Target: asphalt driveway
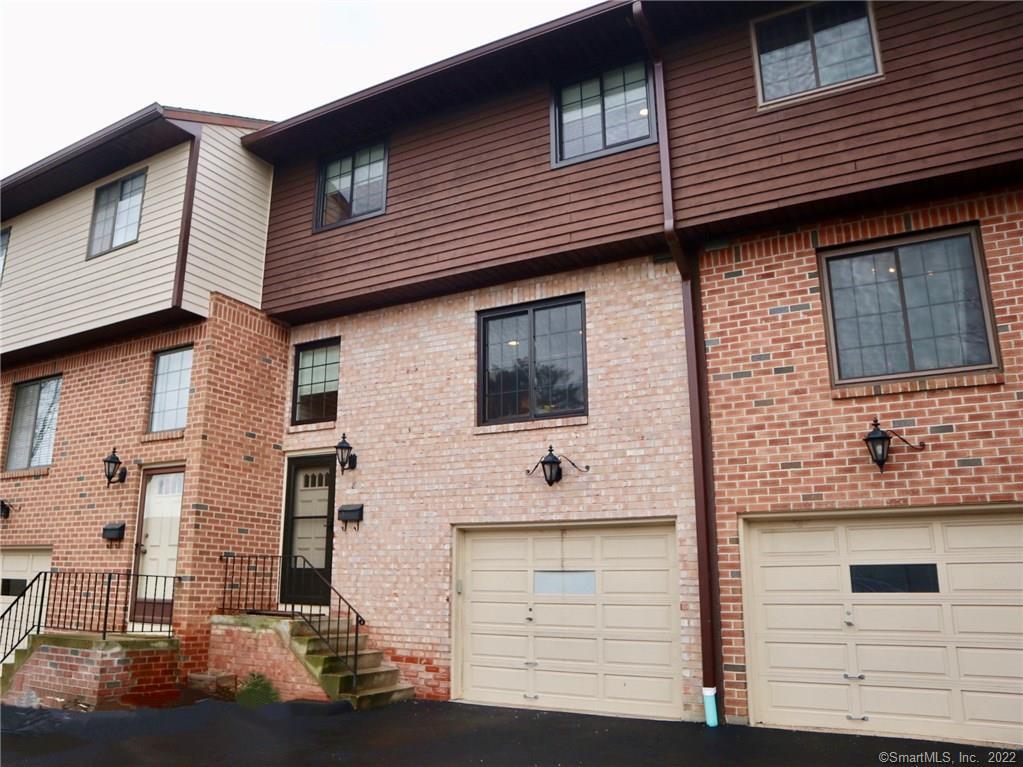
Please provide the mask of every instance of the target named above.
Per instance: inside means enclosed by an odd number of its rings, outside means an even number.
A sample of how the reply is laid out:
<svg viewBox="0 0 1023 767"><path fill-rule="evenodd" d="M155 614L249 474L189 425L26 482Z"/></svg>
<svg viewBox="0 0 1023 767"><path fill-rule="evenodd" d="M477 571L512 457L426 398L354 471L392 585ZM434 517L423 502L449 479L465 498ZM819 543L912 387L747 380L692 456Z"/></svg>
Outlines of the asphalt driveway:
<svg viewBox="0 0 1023 767"><path fill-rule="evenodd" d="M354 714L343 704L275 704L250 710L231 703L209 700L181 708L81 713L2 707L2 756L4 767L128 766L246 767L343 765L385 767L456 767L482 765L489 767L691 767L755 765L765 767L942 763L943 751L950 755L944 764L992 764L991 749L909 740L823 734L731 726L711 730L697 724L637 720L416 701ZM891 755L915 755L937 751L936 761L896 759Z"/></svg>

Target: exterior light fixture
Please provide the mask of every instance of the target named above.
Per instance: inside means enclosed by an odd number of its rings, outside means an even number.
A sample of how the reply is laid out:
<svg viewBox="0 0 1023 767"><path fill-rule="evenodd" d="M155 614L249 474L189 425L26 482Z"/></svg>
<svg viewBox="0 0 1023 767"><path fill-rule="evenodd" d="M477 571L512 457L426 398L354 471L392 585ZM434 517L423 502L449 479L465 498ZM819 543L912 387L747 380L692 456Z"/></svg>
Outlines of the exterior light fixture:
<svg viewBox="0 0 1023 767"><path fill-rule="evenodd" d="M923 450L925 446L923 442L918 445L913 445L894 430L881 429L879 420L875 417L871 424L872 429L863 439L873 461L878 467L882 474L888 458L892 436L897 438L913 450Z"/></svg>
<svg viewBox="0 0 1023 767"><path fill-rule="evenodd" d="M352 446L346 441L346 434L343 433L341 440L337 443L335 447L337 459L343 475L346 470L354 470L357 465L357 457L352 451Z"/></svg>
<svg viewBox="0 0 1023 767"><path fill-rule="evenodd" d="M549 452L541 458L533 468L526 471L527 476L533 474L538 467L542 467L543 472L543 476L548 486L552 486L562 479L562 470L561 463L562 459L566 460L577 470L581 472L587 472L591 469L588 464L581 468L565 455L554 455L553 446L549 446Z"/></svg>
<svg viewBox="0 0 1023 767"><path fill-rule="evenodd" d="M114 483L125 483L127 475L127 468L121 465L121 461L116 452L116 447L114 447L110 455L103 459L104 469L104 474L107 480L107 487Z"/></svg>

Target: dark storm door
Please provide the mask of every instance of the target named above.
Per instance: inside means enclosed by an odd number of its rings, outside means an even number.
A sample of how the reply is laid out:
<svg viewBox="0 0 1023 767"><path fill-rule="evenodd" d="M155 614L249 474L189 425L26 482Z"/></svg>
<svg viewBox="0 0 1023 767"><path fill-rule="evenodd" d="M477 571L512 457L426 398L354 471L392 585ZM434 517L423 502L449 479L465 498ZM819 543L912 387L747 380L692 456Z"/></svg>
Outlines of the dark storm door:
<svg viewBox="0 0 1023 767"><path fill-rule="evenodd" d="M288 479L284 527L281 584L281 602L288 604L328 604L333 534L332 514L334 498L335 460L333 455L326 456L291 458L288 463Z"/></svg>

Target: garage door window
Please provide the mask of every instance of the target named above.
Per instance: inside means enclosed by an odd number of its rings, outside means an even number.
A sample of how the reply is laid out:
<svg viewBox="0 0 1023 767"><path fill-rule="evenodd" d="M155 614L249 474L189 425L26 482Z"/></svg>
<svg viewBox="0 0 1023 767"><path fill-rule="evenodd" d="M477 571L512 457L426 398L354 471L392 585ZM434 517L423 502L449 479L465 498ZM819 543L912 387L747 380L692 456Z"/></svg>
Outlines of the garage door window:
<svg viewBox="0 0 1023 767"><path fill-rule="evenodd" d="M534 595L591 595L596 594L596 582L595 571L591 570L584 571L534 571Z"/></svg>
<svg viewBox="0 0 1023 767"><path fill-rule="evenodd" d="M868 565L850 565L852 592L857 593L939 593L939 588L936 564L868 564Z"/></svg>
<svg viewBox="0 0 1023 767"><path fill-rule="evenodd" d="M0 582L0 596L8 596L15 597L23 593L27 585L27 579L9 578L3 578Z"/></svg>

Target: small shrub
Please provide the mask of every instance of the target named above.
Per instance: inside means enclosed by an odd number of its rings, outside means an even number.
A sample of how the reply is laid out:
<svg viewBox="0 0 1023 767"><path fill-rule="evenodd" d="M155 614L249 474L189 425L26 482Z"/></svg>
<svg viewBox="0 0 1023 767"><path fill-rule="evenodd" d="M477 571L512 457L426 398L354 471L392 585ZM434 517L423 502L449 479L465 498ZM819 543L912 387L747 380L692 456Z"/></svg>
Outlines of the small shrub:
<svg viewBox="0 0 1023 767"><path fill-rule="evenodd" d="M256 707L280 701L280 695L271 682L264 675L257 673L250 673L239 686L236 696L236 701L243 706Z"/></svg>

